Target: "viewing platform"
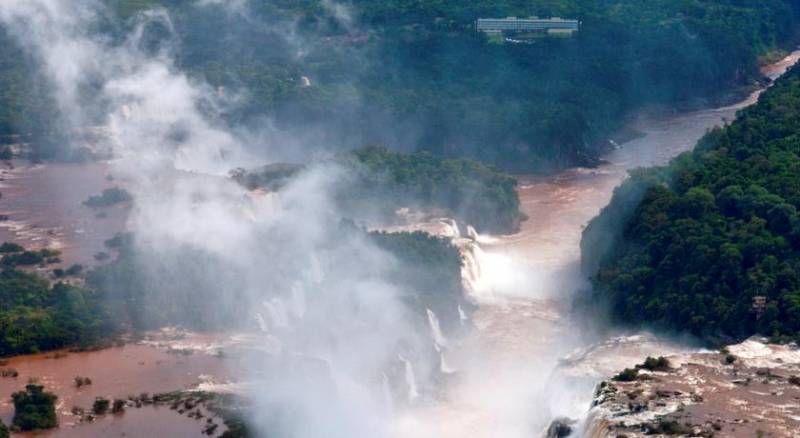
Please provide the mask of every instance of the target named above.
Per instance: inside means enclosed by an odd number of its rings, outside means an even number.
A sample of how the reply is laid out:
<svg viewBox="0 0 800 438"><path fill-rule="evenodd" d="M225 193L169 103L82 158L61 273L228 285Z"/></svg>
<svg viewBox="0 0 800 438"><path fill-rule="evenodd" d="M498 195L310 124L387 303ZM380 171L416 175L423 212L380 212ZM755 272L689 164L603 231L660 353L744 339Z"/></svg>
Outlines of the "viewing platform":
<svg viewBox="0 0 800 438"><path fill-rule="evenodd" d="M570 36L579 30L580 26L580 21L575 19L564 19L559 17L545 18L532 17L526 18L508 17L506 18L479 18L476 22L476 27L478 31L493 35L500 34L544 34L563 35Z"/></svg>

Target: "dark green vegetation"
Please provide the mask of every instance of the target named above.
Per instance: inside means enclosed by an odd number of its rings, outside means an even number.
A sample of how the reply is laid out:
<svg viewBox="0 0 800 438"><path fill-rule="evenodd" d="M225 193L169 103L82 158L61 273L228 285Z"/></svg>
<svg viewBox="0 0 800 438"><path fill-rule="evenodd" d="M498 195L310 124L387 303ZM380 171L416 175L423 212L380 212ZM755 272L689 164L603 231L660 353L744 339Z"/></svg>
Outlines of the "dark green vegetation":
<svg viewBox="0 0 800 438"><path fill-rule="evenodd" d="M95 293L64 283L57 283L52 285L46 280L32 273L22 271L6 264L6 258L17 254L3 256L4 269L0 272L0 356L30 353L72 346L86 346L111 333L111 326Z"/></svg>
<svg viewBox="0 0 800 438"><path fill-rule="evenodd" d="M25 390L14 393L12 397L15 409L15 413L13 419L13 426L23 431L46 429L57 427L57 419L55 409L55 403L58 397L50 392L45 392L43 386L31 384L28 384Z"/></svg>
<svg viewBox="0 0 800 438"><path fill-rule="evenodd" d="M668 166L637 172L617 190L610 205L585 230L582 246L585 272L593 277L594 300L607 302L614 319L627 324L649 324L678 331L686 331L710 341L724 341L743 338L758 333L779 338L799 339L800 335L800 217L797 212L800 202L800 68L795 67L762 96L758 104L740 112L736 121L728 127L710 132L699 143L694 151L680 156Z"/></svg>
<svg viewBox="0 0 800 438"><path fill-rule="evenodd" d="M240 327L253 321L241 315L250 315L254 300L261 304L263 296L251 297L244 293L243 274L210 255L184 248L163 256L159 264L150 263L145 251L134 244L130 235L121 235L106 243L120 251L120 256L113 262L87 273L87 288L100 296L116 323L129 330L146 330L174 324L203 329ZM375 277L389 281L405 292L403 297L415 314L425 317L425 308L430 308L440 315L443 326L454 327L458 322L457 304L469 311L469 305L464 300L460 274L461 264L460 252L447 240L433 237L424 233L367 233L344 221L339 228L340 237L348 233L351 240L366 239L394 258L395 263L387 263L386 272L374 272ZM331 272L347 268L347 261L339 260L325 270ZM263 263L277 264L283 254L266 254ZM225 297L219 295L220 278L229 285ZM301 269L293 265L284 269Z"/></svg>
<svg viewBox="0 0 800 438"><path fill-rule="evenodd" d="M438 210L441 215L452 217L476 227L480 232L509 233L516 231L524 217L519 208L519 199L516 191L517 181L512 177L489 166L465 159L445 159L425 151L407 154L395 152L380 146L366 146L353 151L337 154L333 161L342 171L343 177L338 180L332 190L335 198L344 215L359 221L365 219L390 219L397 208L412 207ZM301 165L278 163L250 170L238 169L231 172L231 177L249 189L260 188L279 190L307 167Z"/></svg>
<svg viewBox="0 0 800 438"><path fill-rule="evenodd" d="M659 358L649 357L649 355L642 364L637 366L637 368L643 369L651 371L668 371L671 369L669 360L662 356L657 357Z"/></svg>
<svg viewBox="0 0 800 438"><path fill-rule="evenodd" d="M47 249L35 251L27 251L20 246L14 243L5 242L0 248L0 253L4 253L0 262L3 266L8 267L23 266L42 265L60 262L60 251Z"/></svg>
<svg viewBox="0 0 800 438"><path fill-rule="evenodd" d="M468 310L472 307L464 298L464 293L461 274L462 258L457 248L447 239L435 237L423 232L405 233L381 233L370 233L370 240L394 257L398 262L389 272L387 278L407 291L404 297L409 306L418 315L425 315L426 309L431 309L440 317L443 330L453 333L458 327L459 321L458 306Z"/></svg>
<svg viewBox="0 0 800 438"><path fill-rule="evenodd" d="M509 233L517 230L523 217L519 209L519 199L516 191L517 181L510 176L476 162L462 159L444 159L425 152L409 154L394 153L383 147L364 147L344 157L345 167L351 170L349 184L337 194L348 211L368 211L375 208L384 208L392 211L401 206L411 206L442 209L444 213L475 226L480 231L499 233Z"/></svg>
<svg viewBox="0 0 800 438"><path fill-rule="evenodd" d="M643 369L648 371L667 372L671 370L670 361L666 358L661 356L657 358L651 357L648 356L642 364L637 365L633 368L626 368L621 372L613 377L612 380L620 382L631 382L644 377L644 375L640 376L639 371Z"/></svg>
<svg viewBox="0 0 800 438"><path fill-rule="evenodd" d="M231 95L244 89L248 98L242 106L223 115L230 122L263 127L263 116L269 116L286 137L310 144L349 148L367 144L385 144L393 148L426 149L442 155L476 158L508 169L528 172L546 170L565 165L594 163L601 150L629 113L648 107L696 106L730 98L733 91L758 79L757 57L791 46L799 7L794 0L525 0L514 1L476 0L435 1L367 0L342 1L345 15L320 0L289 1L247 0L248 14L228 13L219 6L198 7L194 0L104 0L113 13L97 29L118 38L137 21L132 16L148 7L163 6L170 11L179 46L176 65ZM31 70L29 61L9 40L0 41L0 74L0 131L50 139L58 126L46 88ZM583 21L581 31L573 38L542 38L531 44L499 44L474 30L475 18L507 15L575 17ZM155 22L146 27L141 47L154 51L164 47L171 31L162 22ZM287 150L287 160L308 156L303 151Z"/></svg>
<svg viewBox="0 0 800 438"><path fill-rule="evenodd" d="M126 190L116 187L111 187L113 188L106 189L99 195L90 196L84 203L84 205L95 208L109 207L117 204L132 201L132 196Z"/></svg>
<svg viewBox="0 0 800 438"><path fill-rule="evenodd" d="M107 398L97 397L93 403L92 412L96 415L104 415L108 412L111 402Z"/></svg>

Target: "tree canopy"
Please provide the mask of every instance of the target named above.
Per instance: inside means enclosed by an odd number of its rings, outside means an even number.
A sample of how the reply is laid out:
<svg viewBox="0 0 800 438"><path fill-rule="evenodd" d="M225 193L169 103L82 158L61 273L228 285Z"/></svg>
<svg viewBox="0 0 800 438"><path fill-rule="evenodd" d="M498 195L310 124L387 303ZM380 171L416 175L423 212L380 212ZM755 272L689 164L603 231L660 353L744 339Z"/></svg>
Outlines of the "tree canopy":
<svg viewBox="0 0 800 438"><path fill-rule="evenodd" d="M779 338L799 338L800 329L800 196L800 67L795 67L759 98L758 104L742 111L731 125L713 130L700 141L693 152L679 156L669 166L638 172L617 191L610 205L586 229L582 243L584 268L593 278L594 298L608 301L612 313L618 321L633 324L649 324L692 333L709 340L739 339L758 333Z"/></svg>

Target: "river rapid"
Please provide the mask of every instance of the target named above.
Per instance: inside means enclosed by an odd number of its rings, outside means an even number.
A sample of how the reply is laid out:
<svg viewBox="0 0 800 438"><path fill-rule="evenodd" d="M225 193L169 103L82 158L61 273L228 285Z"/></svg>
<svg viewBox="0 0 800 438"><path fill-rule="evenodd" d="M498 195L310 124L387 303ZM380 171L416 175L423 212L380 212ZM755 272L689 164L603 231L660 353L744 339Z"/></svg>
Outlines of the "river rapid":
<svg viewBox="0 0 800 438"><path fill-rule="evenodd" d="M565 417L581 421L589 409L595 384L624 368L639 363L649 355L662 355L690 350L691 346L645 333L602 335L582 332L583 324L569 316L570 303L576 291L587 286L579 271L581 232L587 223L609 202L613 191L633 168L667 164L672 158L691 149L709 129L733 121L738 110L756 103L762 89L735 105L683 114L668 118L636 120L631 127L644 134L612 151L603 158L608 163L593 169L575 168L547 177L520 177L519 194L523 212L529 217L517 234L501 237L479 236L480 279L473 295L480 305L473 316L474 334L451 352L449 363L460 371L444 390L444 401L418 407L397 420L396 437L450 438L531 437L544 432L553 418ZM775 80L800 59L800 52L796 51L780 61L765 67L762 73Z"/></svg>

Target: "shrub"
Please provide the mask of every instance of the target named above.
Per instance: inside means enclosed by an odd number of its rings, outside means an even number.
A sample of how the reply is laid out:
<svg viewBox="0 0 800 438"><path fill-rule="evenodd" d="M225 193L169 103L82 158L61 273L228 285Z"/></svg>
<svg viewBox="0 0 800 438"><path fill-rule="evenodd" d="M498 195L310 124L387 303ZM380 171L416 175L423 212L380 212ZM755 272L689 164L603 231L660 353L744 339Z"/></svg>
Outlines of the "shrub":
<svg viewBox="0 0 800 438"><path fill-rule="evenodd" d="M639 370L637 369L627 368L611 379L619 382L628 382L635 381L638 377Z"/></svg>
<svg viewBox="0 0 800 438"><path fill-rule="evenodd" d="M95 195L88 198L83 204L93 208L108 207L117 204L132 201L132 196L126 190L116 187L111 187L113 188L106 189L99 195Z"/></svg>
<svg viewBox="0 0 800 438"><path fill-rule="evenodd" d="M0 253L13 253L20 252L24 251L24 248L20 245L16 243L12 242L4 242L0 247Z"/></svg>
<svg viewBox="0 0 800 438"><path fill-rule="evenodd" d="M657 358L647 357L643 364L636 367L642 369L652 371L670 371L670 364L667 358L661 356Z"/></svg>
<svg viewBox="0 0 800 438"><path fill-rule="evenodd" d="M28 384L24 391L15 392L12 396L15 409L15 413L13 419L13 425L23 431L37 430L42 429L49 429L57 426L57 419L55 409L56 395L44 391L44 386L33 384Z"/></svg>
<svg viewBox="0 0 800 438"><path fill-rule="evenodd" d="M111 402L107 399L101 397L97 397L94 402L92 410L94 414L99 415L103 415L107 413Z"/></svg>
<svg viewBox="0 0 800 438"><path fill-rule="evenodd" d="M90 385L92 384L92 380L90 378L86 377L76 376L74 380L75 382L76 387L81 388L79 387Z"/></svg>
<svg viewBox="0 0 800 438"><path fill-rule="evenodd" d="M111 412L114 414L119 414L124 412L125 408L125 401L120 399L115 399L112 406Z"/></svg>

